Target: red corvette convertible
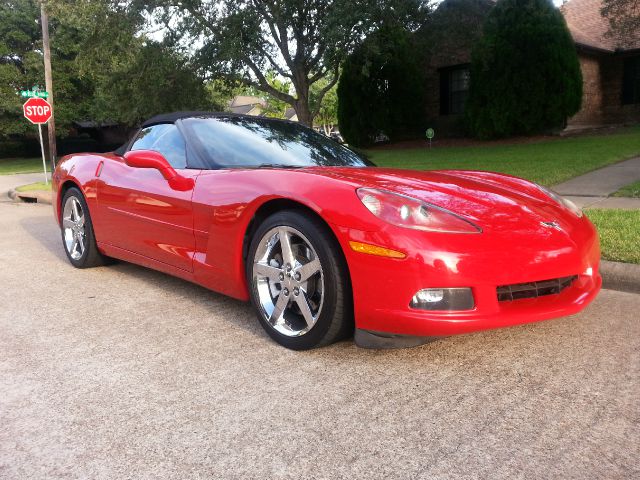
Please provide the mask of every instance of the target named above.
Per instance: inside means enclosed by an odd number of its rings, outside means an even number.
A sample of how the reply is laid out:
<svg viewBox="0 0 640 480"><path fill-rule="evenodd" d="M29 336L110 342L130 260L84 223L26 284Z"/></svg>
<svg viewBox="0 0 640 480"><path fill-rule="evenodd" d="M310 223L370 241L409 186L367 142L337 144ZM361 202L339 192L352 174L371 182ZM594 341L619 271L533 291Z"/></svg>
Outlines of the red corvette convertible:
<svg viewBox="0 0 640 480"><path fill-rule="evenodd" d="M66 254L75 268L93 267L115 258L163 271L241 300L251 300L263 327L280 345L297 350L323 346L355 333L356 344L371 347L411 346L431 338L536 321L577 313L593 300L600 288L598 236L592 224L574 204L531 182L502 174L477 171L415 171L375 168L359 154L299 124L277 120L226 114L194 112L160 115L147 121L126 146L110 154L73 154L62 159L54 174L54 208Z"/></svg>

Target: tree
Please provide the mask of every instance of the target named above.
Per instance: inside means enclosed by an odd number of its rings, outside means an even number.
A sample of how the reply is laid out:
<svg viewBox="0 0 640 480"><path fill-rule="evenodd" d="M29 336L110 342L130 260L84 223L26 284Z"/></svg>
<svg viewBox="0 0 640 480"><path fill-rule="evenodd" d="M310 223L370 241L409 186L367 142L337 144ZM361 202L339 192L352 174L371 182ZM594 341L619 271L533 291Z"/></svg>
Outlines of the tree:
<svg viewBox="0 0 640 480"><path fill-rule="evenodd" d="M488 138L535 134L562 127L568 118L580 109L582 94L582 76L576 51L572 39L562 15L550 0L499 0L487 18L482 38L474 50L472 57L470 94L466 112L471 130L479 138Z"/></svg>
<svg viewBox="0 0 640 480"><path fill-rule="evenodd" d="M411 23L423 9L423 0L223 0L215 2L204 0L186 0L178 4L165 0L141 1L156 21L166 26L178 38L182 38L183 43L193 44L194 38L204 42L196 57L202 69L212 76L221 75L254 87L294 107L299 121L310 126L320 108L323 98L337 82L341 62L359 41L388 18L394 18L403 23ZM295 93L282 91L271 84L265 74L269 69L291 82ZM311 97L310 88L324 78L327 83Z"/></svg>
<svg viewBox="0 0 640 480"><path fill-rule="evenodd" d="M349 57L344 65L337 91L338 101L338 119L341 133L347 142L358 147L371 145L379 134L383 133L393 140L416 136L424 127L424 67L421 56L416 55L416 37L401 26L384 27L370 36Z"/></svg>
<svg viewBox="0 0 640 480"><path fill-rule="evenodd" d="M288 103L284 101L280 98L268 93L266 94L267 103L262 113L266 116L276 118L283 118L288 107ZM272 86L274 89L285 94L289 94L292 89L292 83L286 78L283 79L278 73L273 70L268 70L265 74L268 84ZM251 94L255 96L260 96L260 91L251 85L250 87L246 87Z"/></svg>
<svg viewBox="0 0 640 480"><path fill-rule="evenodd" d="M627 47L636 42L640 35L640 0L603 0L603 3L601 12L604 17L608 19L610 27L608 35L620 40L620 47Z"/></svg>
<svg viewBox="0 0 640 480"><path fill-rule="evenodd" d="M123 124L133 126L156 114L173 111L179 111L220 109L223 107L214 105L206 90L202 79L197 76L187 59L155 42L146 42L137 46L133 56L122 64L116 65L107 71L96 70L92 77L96 83L95 96L95 109L92 117L97 120L113 120Z"/></svg>
<svg viewBox="0 0 640 480"><path fill-rule="evenodd" d="M183 52L177 51L161 42L150 40L143 30L146 21L140 10L123 3L112 4L101 0L48 0L53 19L64 19L64 27L79 32L74 40L75 50L69 54L76 69L75 76L92 87L84 92L84 96L90 100L90 108L85 111L74 110L75 119L88 118L99 121L109 120L130 126L136 125L145 119L156 114L176 110L203 110L217 107L205 87L203 78L196 74L197 69ZM56 30L52 40L54 47L61 41ZM57 96L56 114L65 103ZM56 94L60 86L56 85Z"/></svg>
<svg viewBox="0 0 640 480"><path fill-rule="evenodd" d="M40 16L40 5L34 0L9 0L0 4L0 137L23 135L28 132L34 132L33 128L22 116L22 105L24 101L17 93L22 89L28 89L36 85L44 87L44 74L41 37ZM50 30L55 39L52 51L53 73L56 84L56 120L62 128L68 127L73 119L86 113L90 107L90 99L85 95L85 91L91 91L92 87L89 82L80 78L74 61L78 51L77 41L82 32L53 19Z"/></svg>
<svg viewBox="0 0 640 480"><path fill-rule="evenodd" d="M59 135L64 136L76 120L114 121L131 127L154 114L175 110L222 109L222 105L205 88L203 78L197 74L197 68L184 52L176 51L169 45L151 40L142 32L145 20L140 11L114 6L102 0L49 0L46 5L49 9L56 119ZM22 117L23 100L18 94L19 90L44 85L39 3L34 0L9 0L0 4L0 138L17 137L35 133L35 129Z"/></svg>
<svg viewBox="0 0 640 480"><path fill-rule="evenodd" d="M334 125L338 124L337 112L338 108L337 89L335 85L326 92L321 103L316 99L318 94L323 91L326 86L327 80L322 80L311 86L310 93L312 104L321 104L314 121L314 124L321 127L326 135L329 135Z"/></svg>

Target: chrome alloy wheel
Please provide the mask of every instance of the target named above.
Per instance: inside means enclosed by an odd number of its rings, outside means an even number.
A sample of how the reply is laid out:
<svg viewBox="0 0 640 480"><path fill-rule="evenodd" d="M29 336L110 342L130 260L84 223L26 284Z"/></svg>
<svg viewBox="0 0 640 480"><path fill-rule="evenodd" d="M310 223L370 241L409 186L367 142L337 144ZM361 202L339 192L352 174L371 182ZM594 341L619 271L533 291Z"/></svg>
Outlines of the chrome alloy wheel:
<svg viewBox="0 0 640 480"><path fill-rule="evenodd" d="M79 260L84 254L86 247L85 222L85 214L79 201L75 196L70 196L66 201L63 209L62 224L65 247L70 257L74 260Z"/></svg>
<svg viewBox="0 0 640 480"><path fill-rule="evenodd" d="M288 337L297 337L305 334L315 325L321 312L324 299L324 277L319 257L308 239L296 229L288 226L278 226L268 231L262 238L254 256L252 273L254 286L263 317L274 330Z"/></svg>

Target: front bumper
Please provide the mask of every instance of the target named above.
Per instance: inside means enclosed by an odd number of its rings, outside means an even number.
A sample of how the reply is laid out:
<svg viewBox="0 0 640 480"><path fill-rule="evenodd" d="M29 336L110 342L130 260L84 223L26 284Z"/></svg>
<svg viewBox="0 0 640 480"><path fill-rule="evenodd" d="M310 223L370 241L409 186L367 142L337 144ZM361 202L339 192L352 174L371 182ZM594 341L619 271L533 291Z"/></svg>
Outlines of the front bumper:
<svg viewBox="0 0 640 480"><path fill-rule="evenodd" d="M546 237L524 237L515 233L466 235L422 233L391 226L384 228L377 232L367 232L335 226L348 263L353 287L354 310L357 329L385 334L431 337L445 336L539 321L574 314L580 311L594 299L601 287L602 282L599 273L600 251L597 233L586 217L579 221L570 235L550 232ZM409 301L418 290L426 288L451 288L468 287L473 291L476 306L470 311L428 311L409 308ZM577 279L567 288L560 293L529 299L498 301L497 286L553 279L577 275ZM349 240L373 244L405 252L408 256L401 260L374 256L352 251L349 247Z"/></svg>

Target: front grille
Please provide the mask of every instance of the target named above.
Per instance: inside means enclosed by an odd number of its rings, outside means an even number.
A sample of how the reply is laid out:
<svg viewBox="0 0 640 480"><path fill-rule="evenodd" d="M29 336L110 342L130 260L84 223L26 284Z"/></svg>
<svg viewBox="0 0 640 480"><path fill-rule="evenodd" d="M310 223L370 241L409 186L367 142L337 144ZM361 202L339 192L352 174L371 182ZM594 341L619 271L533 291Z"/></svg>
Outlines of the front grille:
<svg viewBox="0 0 640 480"><path fill-rule="evenodd" d="M577 279L577 275L548 280L535 282L507 285L497 287L497 297L498 301L510 301L529 298L536 298L542 296L557 294L567 288Z"/></svg>

